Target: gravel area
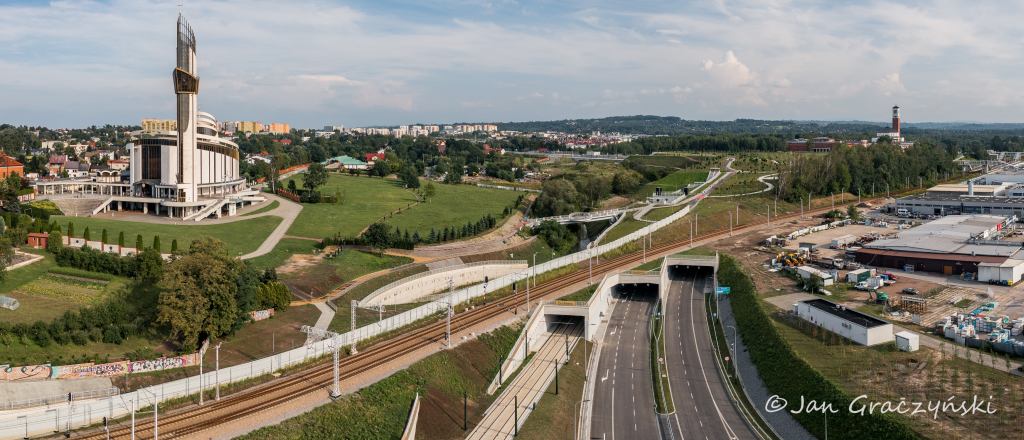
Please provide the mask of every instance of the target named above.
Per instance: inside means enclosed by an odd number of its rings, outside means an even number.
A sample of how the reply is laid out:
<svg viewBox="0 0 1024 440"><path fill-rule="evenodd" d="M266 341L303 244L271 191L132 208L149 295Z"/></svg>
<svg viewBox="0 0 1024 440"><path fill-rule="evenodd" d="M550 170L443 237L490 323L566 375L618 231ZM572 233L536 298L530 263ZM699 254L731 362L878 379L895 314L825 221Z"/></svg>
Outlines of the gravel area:
<svg viewBox="0 0 1024 440"><path fill-rule="evenodd" d="M786 411L770 413L765 412L765 405L771 395L760 376L758 369L752 362L743 340L742 335L738 335L736 342L738 346L733 356L737 366L746 393L749 399L755 406L760 414L772 427L779 436L786 440L816 440L815 436L810 433ZM722 300L719 304L722 321L725 326L737 326L732 312L730 300L727 298ZM730 336L727 331L726 338Z"/></svg>

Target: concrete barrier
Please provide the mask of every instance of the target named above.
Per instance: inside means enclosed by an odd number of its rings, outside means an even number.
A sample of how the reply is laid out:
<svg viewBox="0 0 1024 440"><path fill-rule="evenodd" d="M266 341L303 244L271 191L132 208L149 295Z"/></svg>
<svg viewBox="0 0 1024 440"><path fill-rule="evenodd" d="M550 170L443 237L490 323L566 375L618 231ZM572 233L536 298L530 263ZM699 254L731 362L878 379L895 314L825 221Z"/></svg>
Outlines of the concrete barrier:
<svg viewBox="0 0 1024 440"><path fill-rule="evenodd" d="M528 268L525 259L516 261L491 261L458 265L439 268L405 278L378 289L360 301L360 305L387 305L411 303L423 297L449 290L449 280L453 280L456 287L485 281L485 276L489 279L495 279Z"/></svg>

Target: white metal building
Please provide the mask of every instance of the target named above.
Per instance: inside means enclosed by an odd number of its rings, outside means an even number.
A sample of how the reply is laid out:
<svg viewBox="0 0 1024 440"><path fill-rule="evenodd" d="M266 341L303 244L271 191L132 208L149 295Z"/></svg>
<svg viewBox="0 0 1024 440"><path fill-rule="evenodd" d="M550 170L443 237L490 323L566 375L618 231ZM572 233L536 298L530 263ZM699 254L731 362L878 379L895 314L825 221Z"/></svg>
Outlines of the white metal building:
<svg viewBox="0 0 1024 440"><path fill-rule="evenodd" d="M919 337L917 334L907 331L902 331L895 334L895 341L898 349L904 351L912 352L919 350Z"/></svg>
<svg viewBox="0 0 1024 440"><path fill-rule="evenodd" d="M868 346L876 345L894 340L892 324L877 318L823 299L816 298L811 300L800 301L794 305L794 311L800 318L841 335L857 343Z"/></svg>

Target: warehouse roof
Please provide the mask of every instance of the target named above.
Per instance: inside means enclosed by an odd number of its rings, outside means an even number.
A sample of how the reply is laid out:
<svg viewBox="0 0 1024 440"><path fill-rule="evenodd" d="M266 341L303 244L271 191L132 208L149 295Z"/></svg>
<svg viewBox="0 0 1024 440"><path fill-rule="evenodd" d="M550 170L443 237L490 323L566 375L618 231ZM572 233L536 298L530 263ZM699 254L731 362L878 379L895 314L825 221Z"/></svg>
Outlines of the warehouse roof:
<svg viewBox="0 0 1024 440"><path fill-rule="evenodd" d="M860 253L895 257L940 260L967 262L975 262L979 263L986 262L1001 263L1005 261L1007 257L987 255L980 255L937 253L896 251L892 250L862 248L856 252Z"/></svg>
<svg viewBox="0 0 1024 440"><path fill-rule="evenodd" d="M868 328L873 328L892 324L874 317L835 303L819 298L815 299L802 301L810 306L855 324Z"/></svg>

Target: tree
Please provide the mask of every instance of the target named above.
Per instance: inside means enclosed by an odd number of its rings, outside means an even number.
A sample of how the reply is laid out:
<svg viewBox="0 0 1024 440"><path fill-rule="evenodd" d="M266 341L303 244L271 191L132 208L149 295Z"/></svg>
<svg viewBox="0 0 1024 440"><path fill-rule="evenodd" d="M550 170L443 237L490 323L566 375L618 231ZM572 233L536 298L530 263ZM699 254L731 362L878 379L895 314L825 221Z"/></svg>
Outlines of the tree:
<svg viewBox="0 0 1024 440"><path fill-rule="evenodd" d="M161 251L161 246L160 237L155 235L152 248L158 253L162 252Z"/></svg>
<svg viewBox="0 0 1024 440"><path fill-rule="evenodd" d="M141 281L148 284L155 284L162 279L164 272L164 261L160 253L158 248L154 249L146 249L141 251L137 256L136 261L137 267L136 274L136 278Z"/></svg>
<svg viewBox="0 0 1024 440"><path fill-rule="evenodd" d="M375 165L373 170L375 174L379 177L383 178L387 175L389 171L389 167L386 162L382 162Z"/></svg>
<svg viewBox="0 0 1024 440"><path fill-rule="evenodd" d="M859 221L860 219L859 211L857 209L855 205L851 204L852 205L849 205L847 209L847 213L851 220L855 221Z"/></svg>
<svg viewBox="0 0 1024 440"><path fill-rule="evenodd" d="M69 223L68 228L68 236L73 238L74 236L74 225L73 223ZM11 227L11 225L9 221L7 227Z"/></svg>
<svg viewBox="0 0 1024 440"><path fill-rule="evenodd" d="M290 179L287 186L289 192L295 193L297 190L297 186L294 179Z"/></svg>
<svg viewBox="0 0 1024 440"><path fill-rule="evenodd" d="M431 198L433 198L436 193L436 189L432 182L428 182L425 186L424 189L424 193L428 201L428 203Z"/></svg>
<svg viewBox="0 0 1024 440"><path fill-rule="evenodd" d="M172 242L171 253L173 254L177 253L178 249L178 244L176 239L173 239Z"/></svg>
<svg viewBox="0 0 1024 440"><path fill-rule="evenodd" d="M415 167L409 166L403 168L400 174L402 180L406 187L410 189L416 189L420 187L420 182L418 176L416 172Z"/></svg>
<svg viewBox="0 0 1024 440"><path fill-rule="evenodd" d="M302 175L303 183L303 187L312 192L318 187L325 185L327 183L329 176L325 167L318 162L310 164L306 173Z"/></svg>
<svg viewBox="0 0 1024 440"><path fill-rule="evenodd" d="M390 247L393 236L390 232L391 227L382 221L377 221L369 226L367 230L363 233L363 237L370 248L378 250L381 256L383 255L383 251Z"/></svg>
<svg viewBox="0 0 1024 440"><path fill-rule="evenodd" d="M87 241L91 241L91 239L90 228L87 226L83 235L83 238Z"/></svg>
<svg viewBox="0 0 1024 440"><path fill-rule="evenodd" d="M105 243L109 243L108 234L107 230L103 228L102 233L102 242Z"/></svg>
<svg viewBox="0 0 1024 440"><path fill-rule="evenodd" d="M547 181L543 185L543 192L536 200L534 208L538 217L564 215L574 212L578 209L579 199L577 191L574 185L570 182L564 179L555 179Z"/></svg>
<svg viewBox="0 0 1024 440"><path fill-rule="evenodd" d="M125 238L124 233L122 230L119 235L118 241L118 245L121 247L125 247Z"/></svg>
<svg viewBox="0 0 1024 440"><path fill-rule="evenodd" d="M202 332L214 337L225 334L232 329L240 313L236 301L238 275L244 268L244 262L229 256L222 242L205 237L193 241L185 254L167 265L161 283L168 289L160 293L157 322L170 325L173 337L181 338L183 351L195 350Z"/></svg>
<svg viewBox="0 0 1024 440"><path fill-rule="evenodd" d="M10 238L6 237L0 237L0 283L5 282L8 277L7 267L13 262L15 254L15 249Z"/></svg>
<svg viewBox="0 0 1024 440"><path fill-rule="evenodd" d="M47 244L47 249L51 254L56 252L63 248L63 237L59 230L55 230L50 232L48 237Z"/></svg>
<svg viewBox="0 0 1024 440"><path fill-rule="evenodd" d="M136 248L139 253L144 249L143 239L141 234L138 234L137 237L136 244Z"/></svg>

